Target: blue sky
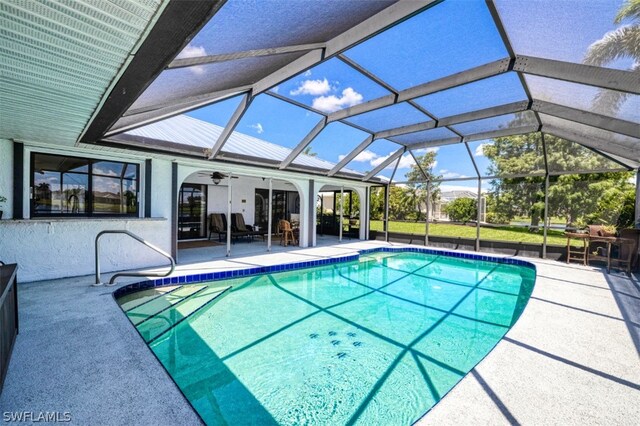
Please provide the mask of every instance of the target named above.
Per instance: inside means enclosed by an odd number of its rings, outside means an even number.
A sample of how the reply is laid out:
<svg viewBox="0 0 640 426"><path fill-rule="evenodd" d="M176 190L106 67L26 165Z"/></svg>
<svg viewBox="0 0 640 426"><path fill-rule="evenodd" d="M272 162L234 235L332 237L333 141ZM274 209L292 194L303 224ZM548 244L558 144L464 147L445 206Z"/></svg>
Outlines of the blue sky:
<svg viewBox="0 0 640 426"><path fill-rule="evenodd" d="M507 53L483 0L446 0L424 12L346 51L348 57L399 90L506 57ZM580 62L589 45L614 28L612 20L622 0L559 0L554 2L537 0L521 1L497 0L497 6L517 53ZM388 91L337 58L333 58L282 83L271 89L279 94L328 113L387 95ZM238 125L236 130L292 149L317 124L321 116L262 93L254 101ZM445 116L526 99L515 73L509 73L418 99L419 104L437 116ZM321 158L335 163L366 138L367 134L344 124L336 123L327 127L310 146ZM436 173L453 178L476 175L463 145L442 147L437 150ZM404 124L429 120L426 116L406 104L396 106L381 117L380 112L351 118L352 122L378 130L392 123ZM347 166L358 171L369 171L401 146L389 141L380 139ZM239 102L239 98L232 98L187 114L224 127ZM473 155L481 170L486 170L487 161L476 147L488 141L480 141L472 144ZM407 155L402 160L395 179L402 180L413 160ZM545 94L544 87L536 88L542 97L554 98L558 87L551 85ZM632 114L639 98L635 96L623 110L624 115ZM631 62L622 60L609 66L626 69ZM578 100L583 107L588 106L590 92ZM208 55L204 46L190 46L194 50ZM389 168L380 174L389 177L391 173ZM475 186L476 182L461 185Z"/></svg>

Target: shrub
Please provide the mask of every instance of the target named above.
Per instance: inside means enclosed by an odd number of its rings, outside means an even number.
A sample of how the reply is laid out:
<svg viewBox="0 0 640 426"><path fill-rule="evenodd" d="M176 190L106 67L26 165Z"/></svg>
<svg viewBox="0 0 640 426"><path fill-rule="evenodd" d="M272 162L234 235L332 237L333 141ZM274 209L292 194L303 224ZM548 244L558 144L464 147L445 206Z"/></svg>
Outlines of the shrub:
<svg viewBox="0 0 640 426"><path fill-rule="evenodd" d="M472 198L466 198L458 198L445 205L444 210L452 221L461 222L465 223L477 218L477 211L476 200Z"/></svg>

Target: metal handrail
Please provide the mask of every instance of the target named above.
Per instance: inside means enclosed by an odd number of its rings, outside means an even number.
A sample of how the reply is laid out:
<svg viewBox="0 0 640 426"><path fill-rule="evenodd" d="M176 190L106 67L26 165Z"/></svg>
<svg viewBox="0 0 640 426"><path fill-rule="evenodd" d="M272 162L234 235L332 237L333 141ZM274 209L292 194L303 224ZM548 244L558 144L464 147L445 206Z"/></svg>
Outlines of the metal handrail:
<svg viewBox="0 0 640 426"><path fill-rule="evenodd" d="M126 276L139 277L137 276L148 277L168 277L175 269L175 261L171 255L140 237L133 233L125 230L105 230L98 233L95 239L95 276L96 280L93 286L97 286L106 285L111 286L115 284L115 280L119 277ZM122 234L127 235L169 259L171 263L170 269L167 273L141 272L123 272L117 273L111 277L110 282L105 284L101 281L100 274L99 247L99 238L105 234Z"/></svg>

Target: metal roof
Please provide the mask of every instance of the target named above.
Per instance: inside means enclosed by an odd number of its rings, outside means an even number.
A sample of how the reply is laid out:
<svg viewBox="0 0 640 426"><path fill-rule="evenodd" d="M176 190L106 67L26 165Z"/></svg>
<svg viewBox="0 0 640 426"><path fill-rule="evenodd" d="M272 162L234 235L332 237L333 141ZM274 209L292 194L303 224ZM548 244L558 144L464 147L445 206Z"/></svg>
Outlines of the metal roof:
<svg viewBox="0 0 640 426"><path fill-rule="evenodd" d="M223 131L223 127L185 115L179 115L155 123L128 131L126 135L142 137L159 141L172 142L202 149L203 153L211 148L212 142L218 139ZM290 149L235 131L230 136L224 147L224 152L249 157L258 157L276 162L282 161L291 153ZM336 164L302 153L296 160L300 165L323 170L330 170ZM356 171L347 170L352 174L362 175Z"/></svg>

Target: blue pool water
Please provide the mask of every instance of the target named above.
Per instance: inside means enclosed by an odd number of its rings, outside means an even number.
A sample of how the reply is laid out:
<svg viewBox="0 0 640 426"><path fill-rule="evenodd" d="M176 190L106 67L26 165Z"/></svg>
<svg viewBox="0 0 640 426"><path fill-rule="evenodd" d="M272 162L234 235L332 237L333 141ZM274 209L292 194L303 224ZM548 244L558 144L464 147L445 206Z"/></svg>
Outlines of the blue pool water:
<svg viewBox="0 0 640 426"><path fill-rule="evenodd" d="M406 425L416 421L436 403L493 348L519 317L533 289L536 271L529 267L421 253L368 253L356 261L311 268L204 283L150 289L122 296L118 301L149 346L206 424L363 424Z"/></svg>

